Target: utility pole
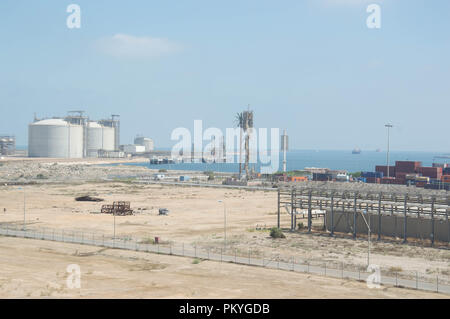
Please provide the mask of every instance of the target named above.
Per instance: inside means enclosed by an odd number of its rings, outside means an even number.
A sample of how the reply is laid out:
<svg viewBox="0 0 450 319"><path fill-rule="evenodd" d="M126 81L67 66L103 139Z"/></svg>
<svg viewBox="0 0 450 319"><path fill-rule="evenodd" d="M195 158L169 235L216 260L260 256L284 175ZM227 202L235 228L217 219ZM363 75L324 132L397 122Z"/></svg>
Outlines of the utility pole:
<svg viewBox="0 0 450 319"><path fill-rule="evenodd" d="M393 125L388 123L384 126L387 128L388 137L387 144L387 177L390 177L389 166L389 160L390 142L390 128L394 127L393 126Z"/></svg>
<svg viewBox="0 0 450 319"><path fill-rule="evenodd" d="M226 206L225 201L221 200L218 200L219 203L223 203L224 207L224 246L226 252Z"/></svg>
<svg viewBox="0 0 450 319"><path fill-rule="evenodd" d="M367 210L364 210L361 214L368 229L368 249L367 264L368 268L370 264L370 247L371 243L370 239L371 235L370 220L370 215ZM367 214L368 218L368 222L366 219L364 215Z"/></svg>
<svg viewBox="0 0 450 319"><path fill-rule="evenodd" d="M26 228L26 198L25 187L20 187L17 189L22 190L23 188L23 229L25 232Z"/></svg>

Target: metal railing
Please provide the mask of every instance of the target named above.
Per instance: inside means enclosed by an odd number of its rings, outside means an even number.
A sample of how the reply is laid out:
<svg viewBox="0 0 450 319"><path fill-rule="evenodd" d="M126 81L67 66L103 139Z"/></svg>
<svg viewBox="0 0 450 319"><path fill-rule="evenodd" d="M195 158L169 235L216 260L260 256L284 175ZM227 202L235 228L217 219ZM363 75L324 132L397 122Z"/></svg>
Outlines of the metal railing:
<svg viewBox="0 0 450 319"><path fill-rule="evenodd" d="M20 227L6 224L0 226L0 235L4 236L35 239L95 246L160 254L188 257L219 262L224 262L247 265L318 275L341 279L365 281L374 273L358 267L341 263L312 260L306 260L294 257L289 257L278 255L265 256L258 251L243 251L234 247L220 248L207 248L195 245L182 243L155 243L153 239L143 239L127 237L114 238L103 234L89 233L76 231L44 228L40 229L28 229L24 230ZM408 288L450 294L450 277L403 271L379 271L380 278L373 283L383 285Z"/></svg>

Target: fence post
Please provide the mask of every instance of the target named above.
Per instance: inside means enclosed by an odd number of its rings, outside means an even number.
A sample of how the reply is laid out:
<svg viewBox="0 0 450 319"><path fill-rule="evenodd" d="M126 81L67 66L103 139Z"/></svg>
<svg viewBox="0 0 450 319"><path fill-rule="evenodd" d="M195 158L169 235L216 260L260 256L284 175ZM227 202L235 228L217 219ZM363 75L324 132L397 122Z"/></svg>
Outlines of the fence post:
<svg viewBox="0 0 450 319"><path fill-rule="evenodd" d="M172 243L170 243L170 255L172 255Z"/></svg>
<svg viewBox="0 0 450 319"><path fill-rule="evenodd" d="M295 271L295 257L292 257L292 271Z"/></svg>
<svg viewBox="0 0 450 319"><path fill-rule="evenodd" d="M436 292L439 293L439 278L437 274L436 281Z"/></svg>
<svg viewBox="0 0 450 319"><path fill-rule="evenodd" d="M306 261L307 265L307 273L309 273L309 263L310 262Z"/></svg>
<svg viewBox="0 0 450 319"><path fill-rule="evenodd" d="M237 249L235 249L235 263L237 263Z"/></svg>
<svg viewBox="0 0 450 319"><path fill-rule="evenodd" d="M251 249L249 249L249 264L251 264Z"/></svg>
<svg viewBox="0 0 450 319"><path fill-rule="evenodd" d="M416 291L418 288L418 273L416 270Z"/></svg>

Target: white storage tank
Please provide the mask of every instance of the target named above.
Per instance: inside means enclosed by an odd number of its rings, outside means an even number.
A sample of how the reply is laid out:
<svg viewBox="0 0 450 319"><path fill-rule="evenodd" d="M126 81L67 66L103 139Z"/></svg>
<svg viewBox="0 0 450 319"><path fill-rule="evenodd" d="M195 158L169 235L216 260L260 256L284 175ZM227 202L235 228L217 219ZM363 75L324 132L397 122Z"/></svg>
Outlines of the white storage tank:
<svg viewBox="0 0 450 319"><path fill-rule="evenodd" d="M154 143L152 139L151 138L143 137L136 137L134 141L134 144L144 146L145 148L145 152L149 152L154 150Z"/></svg>
<svg viewBox="0 0 450 319"><path fill-rule="evenodd" d="M83 144L84 128L80 125L70 124L62 119L48 119L36 122L29 125L28 153L30 157L68 158L83 158Z"/></svg>
<svg viewBox="0 0 450 319"><path fill-rule="evenodd" d="M114 151L115 136L114 127L107 127L102 125L97 122L92 121L87 124L87 157L98 157L98 150L110 151Z"/></svg>

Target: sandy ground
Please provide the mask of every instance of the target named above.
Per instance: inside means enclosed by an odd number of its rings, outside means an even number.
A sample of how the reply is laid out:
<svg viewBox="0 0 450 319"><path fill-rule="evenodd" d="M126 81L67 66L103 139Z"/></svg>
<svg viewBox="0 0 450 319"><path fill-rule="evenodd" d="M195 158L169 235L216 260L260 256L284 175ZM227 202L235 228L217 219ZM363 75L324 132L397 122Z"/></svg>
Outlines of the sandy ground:
<svg viewBox="0 0 450 319"><path fill-rule="evenodd" d="M114 216L99 214L102 204L110 204L114 201L130 201L135 212L133 216L116 217L116 234L120 237L151 239L157 236L164 242L176 244L195 244L199 247L214 250L222 249L224 242L224 210L226 210L227 253L247 254L249 250L256 257L305 260L322 266L325 261L330 268L365 269L367 260L367 243L366 239L332 238L326 235L309 235L299 232L285 232L286 238L273 240L267 229L276 225L277 193L273 191L250 191L231 189L132 184L126 176L151 176L153 172L144 167L130 166L97 166L117 161L93 160L16 159L0 161L0 223L19 226L23 224L25 202L27 228L68 230L112 237L114 226ZM196 297L282 298L289 297L323 298L334 297L388 298L393 297L433 297L442 296L403 289L371 290L361 283L245 266L207 262L194 265L191 259L114 250L103 250L91 247L0 237L0 296L9 297ZM372 241L371 263L381 266L382 274L400 272L434 280L438 274L441 281L450 284L450 250L386 242ZM63 285L67 264L75 262L82 266L84 283L81 291L66 290ZM104 198L104 202L76 202L74 197L88 195ZM36 185L14 186L8 182L37 181ZM125 179L121 182L103 181L110 175L118 175ZM158 208L167 208L170 212L168 216L158 216ZM282 225L289 225L290 216L284 212L282 216ZM323 221L317 219L313 225L319 229ZM37 174L43 174L45 179L38 179Z"/></svg>
<svg viewBox="0 0 450 319"><path fill-rule="evenodd" d="M217 200L224 200L226 204L226 217L227 245L231 255L235 249L246 254L250 248L253 255L271 258L278 255L288 258L292 256L301 259L321 263L326 262L338 269L344 263L346 267L365 268L367 260L367 240L361 239L356 241L349 238L332 238L324 236L285 232L287 238L274 240L269 235L268 230L256 230L257 225L269 228L276 225L276 192L253 191L153 185L139 185L128 183L107 182L103 183L87 183L74 185L58 184L36 185L25 186L26 210L26 220L29 228L48 228L70 230L112 237L114 225L112 215L98 214L102 204L120 200L130 201L137 215L131 216L116 217L116 234L121 237L144 238L160 237L165 242L193 244L210 249L219 249L223 247L224 237L224 205ZM443 281L450 275L450 250L373 241L372 245L371 263L379 265L383 271L419 272L421 276L429 276L434 279L438 273ZM0 222L22 225L24 193L23 188L0 186ZM75 202L74 197L87 194L104 198L105 202ZM158 216L158 208L167 208L170 212L168 216ZM288 226L290 216L285 213L282 216L282 223ZM318 228L322 221L316 221Z"/></svg>
<svg viewBox="0 0 450 319"><path fill-rule="evenodd" d="M138 252L105 249L71 244L12 238L0 237L0 298L188 298L448 298L445 295L399 288L385 287L369 289L365 283L328 278L324 277L217 262L203 261L197 264L190 258L158 255ZM67 285L68 272L67 267L72 264L79 264L81 272L81 288L69 289Z"/></svg>

